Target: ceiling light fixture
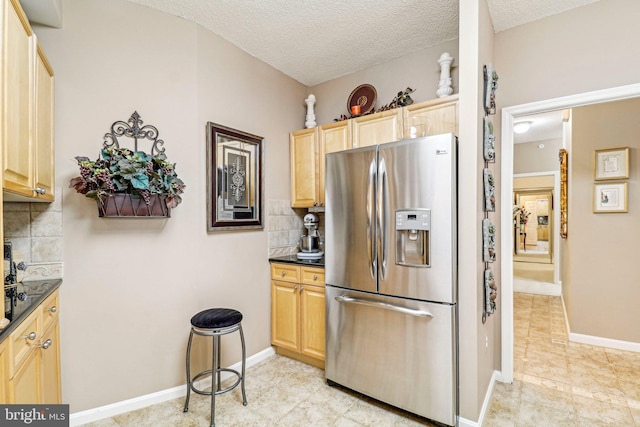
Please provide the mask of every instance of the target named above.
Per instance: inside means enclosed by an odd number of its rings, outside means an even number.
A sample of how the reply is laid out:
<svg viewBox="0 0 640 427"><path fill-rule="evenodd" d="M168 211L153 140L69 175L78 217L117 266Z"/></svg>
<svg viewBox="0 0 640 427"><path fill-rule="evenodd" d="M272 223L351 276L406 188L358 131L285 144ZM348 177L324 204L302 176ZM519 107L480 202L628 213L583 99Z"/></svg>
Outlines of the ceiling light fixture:
<svg viewBox="0 0 640 427"><path fill-rule="evenodd" d="M514 132L519 134L527 132L529 130L532 123L531 121L523 121L514 124L513 129Z"/></svg>

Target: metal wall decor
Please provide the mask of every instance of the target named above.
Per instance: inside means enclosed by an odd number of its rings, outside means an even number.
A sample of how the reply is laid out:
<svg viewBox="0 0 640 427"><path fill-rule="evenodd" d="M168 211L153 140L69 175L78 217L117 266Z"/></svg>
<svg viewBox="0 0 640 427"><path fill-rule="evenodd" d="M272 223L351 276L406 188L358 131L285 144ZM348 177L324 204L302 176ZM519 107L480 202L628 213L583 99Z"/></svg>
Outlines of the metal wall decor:
<svg viewBox="0 0 640 427"><path fill-rule="evenodd" d="M484 80L484 104L485 114L492 115L496 113L495 92L497 89L498 75L493 68L492 64L483 66Z"/></svg>
<svg viewBox="0 0 640 427"><path fill-rule="evenodd" d="M497 88L498 75L490 64L483 66L483 78L484 82L483 105L485 115L483 121L483 136L482 143L484 163L483 176L483 203L484 217L482 221L483 261L485 263L484 296L482 320L483 325L488 317L496 311L497 286L493 272L489 267L489 263L496 261L495 242L495 227L489 217L489 212L495 212L496 207L494 175L489 168L489 163L496 163L494 126L492 122L488 116L496 113L495 93Z"/></svg>
<svg viewBox="0 0 640 427"><path fill-rule="evenodd" d="M495 212L496 205L495 202L495 186L494 177L492 172L489 168L484 168L483 173L484 202L484 212Z"/></svg>
<svg viewBox="0 0 640 427"><path fill-rule="evenodd" d="M165 151L163 140L158 139L159 133L158 129L154 126L150 125L146 125L142 126L143 121L137 111L135 111L128 120L128 123L123 121L116 121L111 126L111 132L105 133L103 145L106 148L111 147L120 148L118 137L123 136L134 139L134 147L133 151L140 151L138 148L138 139L149 139L152 143L150 153L154 156Z"/></svg>
<svg viewBox="0 0 640 427"><path fill-rule="evenodd" d="M495 163L495 141L494 128L493 124L491 120L488 116L485 116L483 122L484 122L483 139L483 155L485 162L491 163Z"/></svg>
<svg viewBox="0 0 640 427"><path fill-rule="evenodd" d="M181 195L186 186L176 173L175 166L166 159L164 141L158 139L159 131L154 125L144 125L140 115L135 111L126 122L121 120L114 122L103 138L103 146L98 159L94 161L84 156L75 156L80 168L80 176L70 179L70 187L79 193L96 200L100 217L107 218L170 218L170 209L177 207L182 201ZM149 151L141 149L138 144L143 140L151 146ZM121 148L121 141L126 145Z"/></svg>
<svg viewBox="0 0 640 427"><path fill-rule="evenodd" d="M207 205L208 231L219 231L263 228L263 137L257 136L210 122L207 125Z"/></svg>

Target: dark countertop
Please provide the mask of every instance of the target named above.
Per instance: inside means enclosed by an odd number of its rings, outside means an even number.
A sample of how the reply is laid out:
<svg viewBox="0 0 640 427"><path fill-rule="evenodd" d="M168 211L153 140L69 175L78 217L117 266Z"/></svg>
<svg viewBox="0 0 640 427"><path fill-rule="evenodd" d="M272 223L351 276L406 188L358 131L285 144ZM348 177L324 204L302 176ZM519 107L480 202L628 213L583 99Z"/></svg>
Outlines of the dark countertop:
<svg viewBox="0 0 640 427"><path fill-rule="evenodd" d="M269 262L276 262L294 264L309 266L324 268L324 257L319 259L299 259L295 254L293 255L284 256L278 257L273 257L269 258Z"/></svg>
<svg viewBox="0 0 640 427"><path fill-rule="evenodd" d="M13 309L13 314L5 313L5 317L9 318L11 322L6 328L0 331L0 342L10 335L13 330L27 317L33 312L35 308L57 289L62 283L62 279L54 280L32 281L26 282L21 282L17 284L17 288L18 293L24 293L27 297L23 301L18 299Z"/></svg>

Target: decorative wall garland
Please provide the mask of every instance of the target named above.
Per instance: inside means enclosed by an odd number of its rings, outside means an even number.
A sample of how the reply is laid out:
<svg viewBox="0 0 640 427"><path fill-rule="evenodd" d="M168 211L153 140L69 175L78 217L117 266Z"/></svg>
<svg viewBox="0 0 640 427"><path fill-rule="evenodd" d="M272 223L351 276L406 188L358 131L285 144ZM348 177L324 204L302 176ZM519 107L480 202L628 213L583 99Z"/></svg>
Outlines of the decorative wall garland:
<svg viewBox="0 0 640 427"><path fill-rule="evenodd" d="M495 163L495 137L493 124L489 116L496 113L495 94L497 87L498 76L491 64L483 66L484 82L484 107L485 115L483 121L483 156L484 160L483 179L483 203L484 217L482 221L483 251L483 261L485 265L484 276L484 299L482 319L482 324L486 322L487 317L494 313L496 309L497 288L495 276L490 266L496 259L495 243L496 239L495 226L489 216L489 212L495 212L496 208L495 201L495 185L493 173L489 167L489 163Z"/></svg>

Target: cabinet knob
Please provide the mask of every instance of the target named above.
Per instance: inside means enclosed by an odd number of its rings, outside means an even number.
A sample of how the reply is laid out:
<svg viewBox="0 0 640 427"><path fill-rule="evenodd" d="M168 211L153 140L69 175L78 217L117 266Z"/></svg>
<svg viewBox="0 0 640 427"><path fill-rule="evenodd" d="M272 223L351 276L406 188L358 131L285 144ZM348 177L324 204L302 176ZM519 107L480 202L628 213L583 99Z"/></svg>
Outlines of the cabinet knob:
<svg viewBox="0 0 640 427"><path fill-rule="evenodd" d="M316 279L317 281L318 276L314 274L313 277L314 282Z"/></svg>
<svg viewBox="0 0 640 427"><path fill-rule="evenodd" d="M302 285L300 288L301 293L303 291L304 289L304 288Z"/></svg>
<svg viewBox="0 0 640 427"><path fill-rule="evenodd" d="M282 277L286 276L286 271L282 271L281 274Z"/></svg>
<svg viewBox="0 0 640 427"><path fill-rule="evenodd" d="M44 349L45 350L49 348L52 344L52 340L51 339L47 339L46 341L42 343L39 347Z"/></svg>
<svg viewBox="0 0 640 427"><path fill-rule="evenodd" d="M55 306L53 306L49 308L49 312L54 313L58 312L57 311L57 307Z"/></svg>
<svg viewBox="0 0 640 427"><path fill-rule="evenodd" d="M293 290L294 289L295 292L296 290L297 292L298 286L294 286Z"/></svg>
<svg viewBox="0 0 640 427"><path fill-rule="evenodd" d="M314 206L318 206L318 202L314 202L313 205Z"/></svg>
<svg viewBox="0 0 640 427"><path fill-rule="evenodd" d="M28 339L32 341L36 339L37 335L36 332L32 332L27 335L26 335L22 338Z"/></svg>
<svg viewBox="0 0 640 427"><path fill-rule="evenodd" d="M31 190L40 195L42 195L46 194L46 189L45 189L41 187L36 187Z"/></svg>

